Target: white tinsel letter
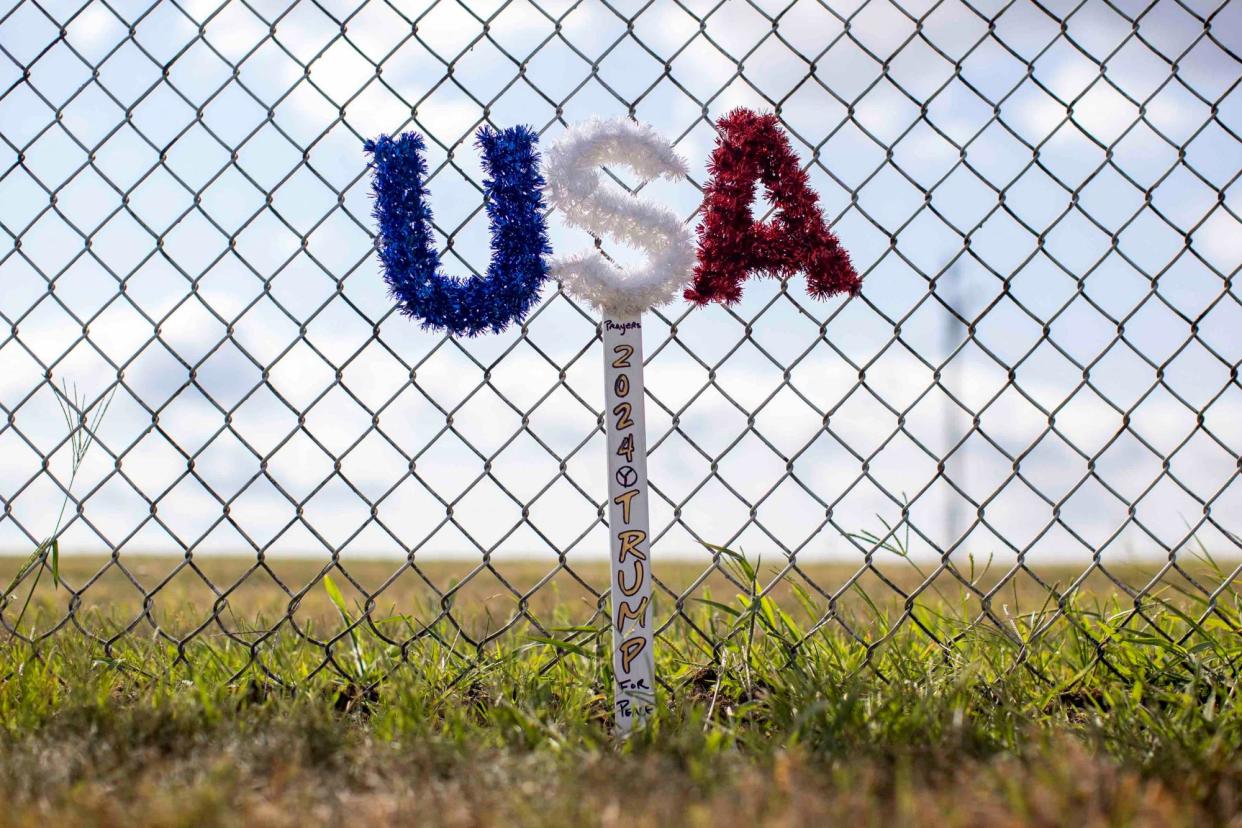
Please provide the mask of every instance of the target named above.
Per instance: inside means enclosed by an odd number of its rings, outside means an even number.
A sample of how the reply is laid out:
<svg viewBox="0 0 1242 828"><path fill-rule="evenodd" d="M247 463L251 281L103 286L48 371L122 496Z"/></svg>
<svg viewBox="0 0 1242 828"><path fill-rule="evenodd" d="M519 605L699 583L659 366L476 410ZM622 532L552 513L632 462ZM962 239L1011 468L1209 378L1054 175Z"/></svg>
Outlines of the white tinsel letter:
<svg viewBox="0 0 1242 828"><path fill-rule="evenodd" d="M620 268L593 249L552 259L550 271L572 296L593 305L609 318L637 316L676 297L691 277L696 255L692 232L669 209L626 193L601 189L598 167L609 163L630 166L645 182L660 176L675 180L686 177L686 164L667 140L649 127L621 118L606 120L592 119L572 126L545 154L544 171L548 203L559 210L567 224L581 228L597 236L608 236L648 253L646 265L631 269Z"/></svg>

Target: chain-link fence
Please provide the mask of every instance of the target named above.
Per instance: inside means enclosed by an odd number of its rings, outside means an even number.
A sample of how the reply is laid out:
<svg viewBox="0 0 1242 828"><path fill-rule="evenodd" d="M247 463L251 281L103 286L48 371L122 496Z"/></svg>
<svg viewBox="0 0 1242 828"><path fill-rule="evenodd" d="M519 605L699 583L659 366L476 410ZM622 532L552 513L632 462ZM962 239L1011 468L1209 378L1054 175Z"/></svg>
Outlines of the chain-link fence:
<svg viewBox="0 0 1242 828"><path fill-rule="evenodd" d="M689 607L724 572L715 543L762 559L762 588L774 597L792 583L819 601L807 632L838 626L873 647L837 610L864 580L897 603L891 629L915 626L915 600L948 583L980 599L974 621L1006 628L997 595L1020 586L1050 601L1049 627L1072 592L1096 580L1121 595L1138 624L1156 591L1174 583L1209 613L1234 587L1242 531L1239 240L1242 6L1228 2L932 2L382 2L21 2L0 13L0 547L14 555L1 621L11 642L85 633L109 649L129 636L157 634L187 655L196 641L225 635L256 651L278 626L327 651L364 626L403 649L445 619L476 650L515 628L554 633L540 602L581 602L587 624L606 624L601 358L595 317L551 287L526 323L501 336L456 341L429 334L393 312L377 268L363 140L416 128L428 138L432 198L446 268L478 274L488 257L475 128L532 123L548 144L574 119L628 114L658 127L691 162L691 181L641 188L695 222L715 118L739 104L778 112L866 286L850 302L809 300L799 282L754 281L737 308L669 306L649 316L647 376L653 540L662 625L687 624L711 644ZM355 597L359 614L334 633L313 633L298 614L327 577ZM388 600L402 613L406 582L433 596L421 629L391 637L374 623ZM256 583L276 596L273 627L240 630L231 615ZM556 249L588 244L550 218ZM489 606L484 627L464 621L473 600ZM40 622L22 615L28 595L46 604Z"/></svg>

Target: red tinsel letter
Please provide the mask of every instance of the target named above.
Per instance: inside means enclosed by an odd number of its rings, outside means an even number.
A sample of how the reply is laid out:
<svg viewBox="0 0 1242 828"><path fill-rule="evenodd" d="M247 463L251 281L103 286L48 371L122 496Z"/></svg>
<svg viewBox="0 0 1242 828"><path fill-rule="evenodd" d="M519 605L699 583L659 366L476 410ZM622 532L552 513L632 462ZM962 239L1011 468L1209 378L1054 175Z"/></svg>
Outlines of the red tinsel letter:
<svg viewBox="0 0 1242 828"><path fill-rule="evenodd" d="M800 271L805 272L809 294L822 299L841 292L856 294L862 284L846 252L824 222L816 196L775 115L737 108L718 121L719 136L709 164L710 179L707 185L698 232L698 259L692 287L685 292L686 299L700 306L715 301L730 305L741 298L743 280L752 273L786 278ZM754 220L751 206L759 180L778 212L769 223Z"/></svg>

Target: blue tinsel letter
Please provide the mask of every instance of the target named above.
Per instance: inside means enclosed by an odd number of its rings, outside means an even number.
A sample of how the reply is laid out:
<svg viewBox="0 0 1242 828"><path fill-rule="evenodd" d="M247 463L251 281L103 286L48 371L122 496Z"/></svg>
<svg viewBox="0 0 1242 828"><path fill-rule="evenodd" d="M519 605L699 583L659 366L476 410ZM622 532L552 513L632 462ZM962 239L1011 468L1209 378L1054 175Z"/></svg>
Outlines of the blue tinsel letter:
<svg viewBox="0 0 1242 828"><path fill-rule="evenodd" d="M476 134L489 178L484 181L486 208L490 221L492 258L484 278L458 278L441 274L439 258L432 241L431 212L427 199L423 137L409 132L394 140L386 135L365 144L365 150L373 155L375 211L380 230L380 254L387 283L402 312L420 320L426 328L443 329L455 335L475 335L485 331L500 332L513 320L522 320L535 302L547 274L548 244L535 132L523 125L499 131L484 127Z"/></svg>

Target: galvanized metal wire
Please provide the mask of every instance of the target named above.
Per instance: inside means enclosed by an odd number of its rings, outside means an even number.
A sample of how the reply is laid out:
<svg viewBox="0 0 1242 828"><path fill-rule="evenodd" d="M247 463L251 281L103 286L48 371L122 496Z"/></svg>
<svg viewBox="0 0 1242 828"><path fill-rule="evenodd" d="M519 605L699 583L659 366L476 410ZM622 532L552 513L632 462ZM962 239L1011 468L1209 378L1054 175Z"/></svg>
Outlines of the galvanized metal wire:
<svg viewBox="0 0 1242 828"><path fill-rule="evenodd" d="M842 627L870 657L899 629L923 628L912 608L940 583L963 588L978 598L977 620L1014 639L1017 663L1028 646L995 603L1018 580L1039 585L1052 604L1037 633L1069 621L1060 610L1088 578L1107 578L1130 602L1120 625L1152 623L1154 590L1172 578L1202 599L1202 618L1235 591L1236 563L1215 583L1185 562L1199 540L1228 562L1240 552L1239 236L1239 10L1233 2L738 2L392 2L56 3L22 0L0 14L0 337L3 542L10 551L50 550L45 504L68 498L58 546L111 553L95 577L65 586L71 597L58 622L33 631L16 625L16 601L45 570L34 566L11 586L0 619L11 640L38 647L56 635L87 634L106 648L152 629L189 657L196 637L224 632L262 664L264 640L220 623L246 580L271 579L289 598L287 624L334 669L350 632L365 628L405 653L447 619L462 635L445 646L476 654L517 629L554 634L530 600L555 579L575 580L607 623L605 586L579 575L588 554L604 550L598 334L594 317L555 290L512 336L465 341L423 335L381 300L361 143L379 131L423 130L433 151L431 181L446 262L477 274L487 255L473 130L528 121L549 138L574 119L605 111L655 121L695 162L707 155L713 120L739 102L779 113L867 285L850 303L809 301L797 283L753 283L742 306L694 311L675 305L654 313L647 365L656 567L663 551L701 563L701 576L679 585L660 581L663 629L686 624L712 649L724 639L696 625L690 609L708 577L726 575L717 546L770 549L766 594L793 580L824 602L805 635ZM414 574L440 601L440 615L408 638L373 623L389 585ZM298 623L297 604L329 574L357 588L362 612L326 638ZM142 597L144 611L107 633L90 625L81 607L100 577L121 573ZM855 629L838 607L862 578L876 578L900 600L894 623L879 637ZM200 578L215 607L192 630L170 633L153 610L172 579ZM493 578L508 604L502 621L478 636L457 625L454 598L474 578ZM289 547L325 563L311 584L283 584L270 558ZM253 562L230 583L215 583L199 564L223 543ZM127 568L153 534L176 558L154 583ZM653 192L615 170L616 183L677 204L693 224L703 166L684 189ZM393 576L378 585L351 581L352 554L393 553ZM448 547L473 565L462 583L436 583L424 565ZM548 565L533 585L511 582L499 560L514 549ZM925 565L913 587L891 578L892 544ZM88 433L101 468L71 475L66 458ZM983 587L966 561L997 553L1003 572ZM212 454L224 447L246 473L224 486ZM854 573L828 584L809 563L826 556ZM68 432L44 433L53 400L71 412ZM1129 550L1149 567L1137 584L1115 565ZM1070 583L1046 580L1046 562L1075 570ZM808 433L786 427L794 417L818 424ZM415 508L418 528L392 517Z"/></svg>

